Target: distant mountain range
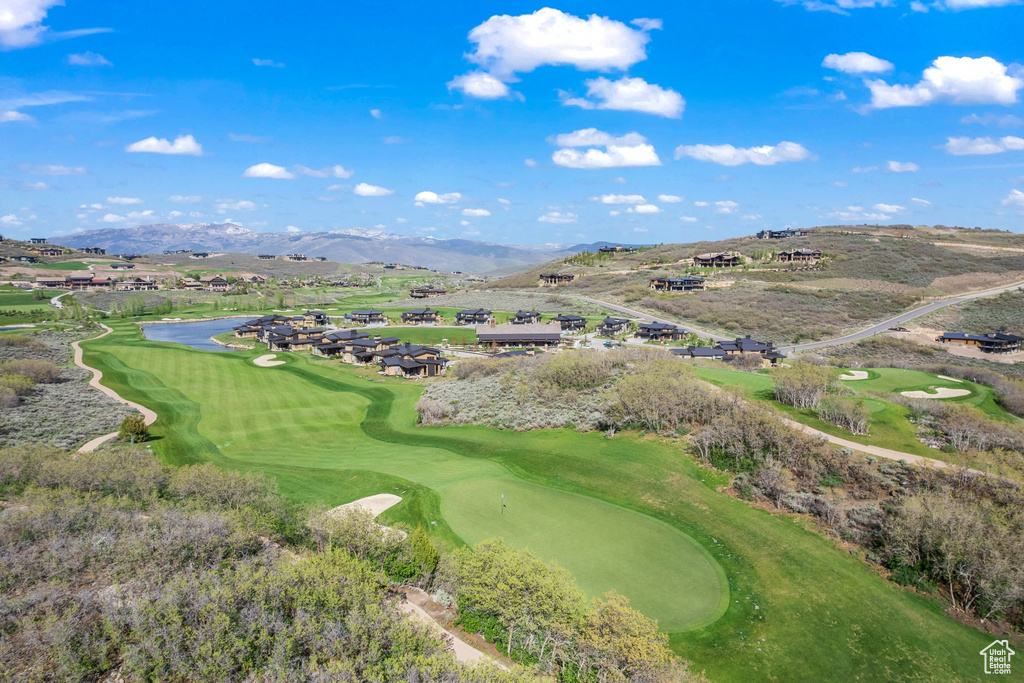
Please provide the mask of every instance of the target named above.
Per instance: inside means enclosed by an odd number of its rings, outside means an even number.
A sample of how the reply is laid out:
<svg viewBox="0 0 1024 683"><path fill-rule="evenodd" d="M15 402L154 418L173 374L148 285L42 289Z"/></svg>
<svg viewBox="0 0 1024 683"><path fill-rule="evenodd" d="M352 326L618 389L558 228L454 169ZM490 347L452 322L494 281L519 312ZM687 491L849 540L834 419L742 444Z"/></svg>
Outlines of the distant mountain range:
<svg viewBox="0 0 1024 683"><path fill-rule="evenodd" d="M506 245L480 241L399 235L382 231L357 228L328 232L257 232L229 223L204 223L200 224L159 224L88 231L52 238L50 242L71 247L103 247L110 253L159 254L167 250L187 250L283 255L293 253L326 257L331 260L346 263L393 262L442 270L455 270L478 273L514 270L539 264L587 250L593 250L610 243L580 244L558 243L534 246L526 245Z"/></svg>

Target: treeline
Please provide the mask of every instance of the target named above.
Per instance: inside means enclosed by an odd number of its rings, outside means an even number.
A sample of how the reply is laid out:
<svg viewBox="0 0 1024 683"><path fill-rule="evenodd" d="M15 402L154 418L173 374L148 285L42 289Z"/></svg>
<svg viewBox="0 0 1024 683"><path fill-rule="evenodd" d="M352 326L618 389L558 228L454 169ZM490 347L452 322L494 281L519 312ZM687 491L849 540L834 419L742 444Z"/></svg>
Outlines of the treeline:
<svg viewBox="0 0 1024 683"><path fill-rule="evenodd" d="M98 681L115 675L126 680L269 680L410 681L526 683L544 671L563 681L698 681L672 658L654 623L635 612L618 595L587 605L567 574L499 541L488 541L473 549L440 551L420 528L407 534L385 529L359 511L335 513L287 503L265 477L222 470L211 465L165 468L147 451L125 447L80 454L37 446L0 450L0 656L5 680ZM534 668L506 671L491 665L459 665L443 641L399 611L395 583L425 586L463 606L463 626L491 633L506 652Z"/></svg>

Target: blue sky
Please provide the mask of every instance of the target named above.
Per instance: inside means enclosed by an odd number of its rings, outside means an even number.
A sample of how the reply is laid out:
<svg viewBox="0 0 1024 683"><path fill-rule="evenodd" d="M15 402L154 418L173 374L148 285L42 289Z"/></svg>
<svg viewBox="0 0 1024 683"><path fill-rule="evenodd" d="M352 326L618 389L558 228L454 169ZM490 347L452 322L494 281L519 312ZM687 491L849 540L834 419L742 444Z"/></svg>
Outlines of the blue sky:
<svg viewBox="0 0 1024 683"><path fill-rule="evenodd" d="M717 239L771 227L870 222L979 226L1022 231L1024 217L1024 5L1012 0L735 0L638 3L570 2L549 6L519 2L411 4L362 2L128 2L120 0L0 0L0 233L22 237L164 222L234 222L256 231L356 229L520 243L596 241L651 242Z"/></svg>

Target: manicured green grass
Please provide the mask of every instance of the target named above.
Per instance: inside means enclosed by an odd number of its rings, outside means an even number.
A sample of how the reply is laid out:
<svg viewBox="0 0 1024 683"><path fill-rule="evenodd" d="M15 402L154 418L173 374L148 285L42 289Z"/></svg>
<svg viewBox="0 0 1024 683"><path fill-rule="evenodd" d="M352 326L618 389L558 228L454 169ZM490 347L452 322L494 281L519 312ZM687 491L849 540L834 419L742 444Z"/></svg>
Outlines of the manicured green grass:
<svg viewBox="0 0 1024 683"><path fill-rule="evenodd" d="M33 267L44 270L55 270L78 271L88 270L88 264L76 261L71 261L67 262L59 262L35 264Z"/></svg>
<svg viewBox="0 0 1024 683"><path fill-rule="evenodd" d="M672 633L672 646L713 680L972 680L979 677L978 651L992 639L945 616L936 602L888 583L859 558L841 550L798 517L769 514L715 490L726 482L721 473L704 470L682 452L680 442L622 432L613 439L561 429L509 434L480 427L417 428L412 408L421 390L416 383L361 378L358 373L296 355L281 354L287 365L258 369L250 362L257 352L207 353L176 345L141 341L136 326L115 323L116 333L86 344L86 361L104 370L104 383L158 411L153 448L171 463L211 460L225 467L262 470L277 478L284 493L297 500L337 504L382 491L412 490L390 519L418 519L438 534L445 521L464 542L499 534L571 569L591 595L603 590L606 580ZM728 593L717 591L722 570L728 578ZM508 507L500 509L501 492Z"/></svg>
<svg viewBox="0 0 1024 683"><path fill-rule="evenodd" d="M414 344L435 345L439 344L444 340L452 344L462 344L464 339L466 344L475 344L478 339L474 328L455 327L417 326L419 327L405 327L385 328L380 330L374 329L375 333L379 332L383 336L393 336Z"/></svg>

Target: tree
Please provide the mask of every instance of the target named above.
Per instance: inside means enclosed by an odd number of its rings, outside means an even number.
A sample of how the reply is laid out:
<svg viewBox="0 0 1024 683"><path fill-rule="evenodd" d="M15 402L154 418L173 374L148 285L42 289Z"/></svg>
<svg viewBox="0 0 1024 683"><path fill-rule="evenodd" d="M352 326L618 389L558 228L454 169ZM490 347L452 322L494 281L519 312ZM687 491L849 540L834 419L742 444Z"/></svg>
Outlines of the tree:
<svg viewBox="0 0 1024 683"><path fill-rule="evenodd" d="M774 381L774 391L776 399L782 403L799 408L816 408L829 390L837 375L837 371L828 367L818 366L804 362L796 362L790 365L776 368L772 371L772 377Z"/></svg>
<svg viewBox="0 0 1024 683"><path fill-rule="evenodd" d="M649 680L654 673L668 665L672 657L667 647L668 636L658 631L657 621L649 618L630 607L627 598L612 591L606 594L604 600L595 600L591 610L581 622L578 644L579 679L590 680L593 673L597 673L599 680L616 681Z"/></svg>
<svg viewBox="0 0 1024 683"><path fill-rule="evenodd" d="M119 438L123 441L129 441L132 443L143 442L147 440L149 436L149 429L144 419L141 415L132 415L127 417L122 422L118 434Z"/></svg>
<svg viewBox="0 0 1024 683"><path fill-rule="evenodd" d="M422 526L418 526L411 536L410 543L412 556L414 563L418 565L426 583L428 584L439 563L440 557L440 553L429 538L426 532Z"/></svg>
<svg viewBox="0 0 1024 683"><path fill-rule="evenodd" d="M570 573L560 567L547 565L530 551L507 546L502 539L490 539L478 543L463 565L464 583L459 594L473 610L496 618L506 630L507 644L506 652L510 655L517 635L523 640L532 633L552 630L561 627L566 629L577 620L583 608L583 594L576 586Z"/></svg>

